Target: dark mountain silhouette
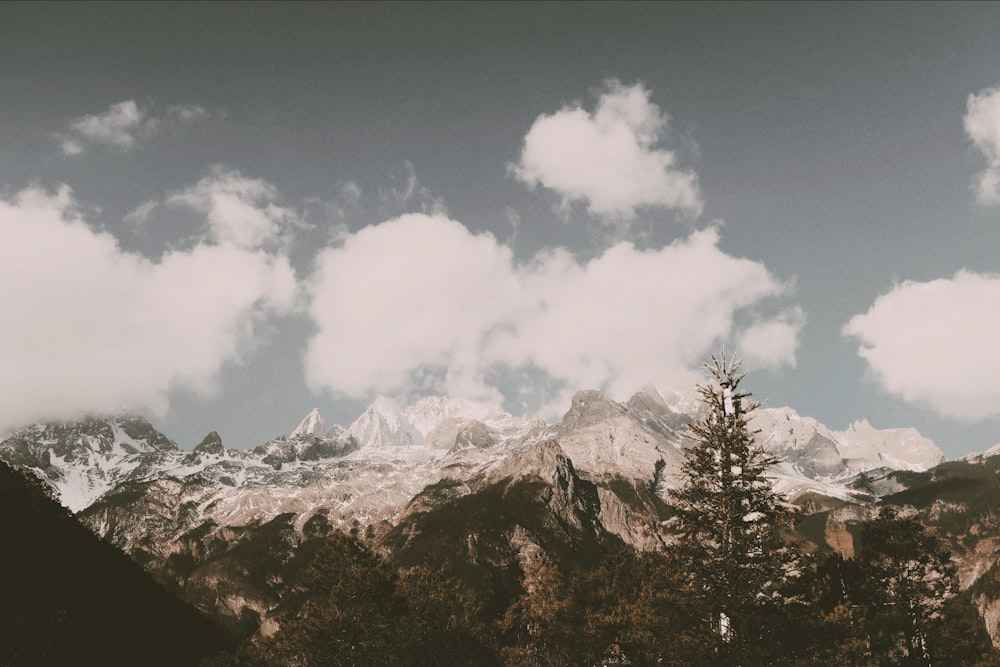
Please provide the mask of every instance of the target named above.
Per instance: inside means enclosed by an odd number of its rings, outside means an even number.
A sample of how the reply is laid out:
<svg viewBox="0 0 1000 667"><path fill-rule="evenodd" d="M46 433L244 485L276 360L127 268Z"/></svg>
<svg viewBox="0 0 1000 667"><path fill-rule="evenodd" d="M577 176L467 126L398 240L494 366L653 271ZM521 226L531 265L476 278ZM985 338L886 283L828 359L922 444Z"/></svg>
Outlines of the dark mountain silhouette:
<svg viewBox="0 0 1000 667"><path fill-rule="evenodd" d="M135 562L109 544L99 540L53 499L45 484L0 462L0 530L4 531L0 549L3 581L0 585L0 663L3 667L91 665L145 665L168 666L197 665L202 658L230 647L233 641L223 630L158 585Z"/></svg>

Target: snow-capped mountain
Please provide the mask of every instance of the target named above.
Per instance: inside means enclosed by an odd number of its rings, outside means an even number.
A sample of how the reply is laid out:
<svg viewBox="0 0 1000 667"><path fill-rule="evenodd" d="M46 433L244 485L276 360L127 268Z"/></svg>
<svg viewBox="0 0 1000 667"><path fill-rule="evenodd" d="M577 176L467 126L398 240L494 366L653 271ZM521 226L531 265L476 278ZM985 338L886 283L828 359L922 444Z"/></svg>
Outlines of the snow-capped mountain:
<svg viewBox="0 0 1000 667"><path fill-rule="evenodd" d="M327 436L325 421L317 408L314 408L300 423L296 428L289 436L290 440L306 436L313 436L322 438Z"/></svg>
<svg viewBox="0 0 1000 667"><path fill-rule="evenodd" d="M172 453L179 453L176 444L157 431L141 417L118 416L108 419L86 418L72 424L40 424L19 431L0 444L0 457L15 466L35 470L52 485L62 503L75 512L82 509L127 478L157 474L160 463Z"/></svg>
<svg viewBox="0 0 1000 667"><path fill-rule="evenodd" d="M786 463L786 467L808 478L824 481L842 480L854 475L879 468L899 470L923 471L943 462L945 458L935 444L911 428L876 429L865 420L853 423L847 430L840 432L832 431L812 418L799 416L792 408L758 409L751 423L751 427L760 431L759 441L767 451Z"/></svg>
<svg viewBox="0 0 1000 667"><path fill-rule="evenodd" d="M212 572L212 557L244 539L264 539L273 526L282 526L282 540L298 540L318 529L355 530L376 536L422 524L416 515L433 509L438 500L490 492L512 480L553 485L553 494L540 496L560 520L582 521L596 531L615 535L638 549L657 549L665 540L655 504L676 483L685 450L692 443L687 427L696 417L683 397L664 398L653 389L644 389L622 404L594 391L578 392L560 424L512 416L501 409L444 397L429 397L403 408L381 397L347 428L328 424L318 410L310 411L292 432L249 450L227 449L217 433L210 433L192 451L184 451L139 418L84 419L73 424L33 426L0 443L0 458L40 476L95 533L132 555L160 577L185 579L186 594L202 600L203 610L238 618L248 609L263 619L276 602L259 593L227 593L222 584L228 578ZM911 429L876 430L863 421L841 434L789 409L759 411L755 424L764 447L784 461L772 471L775 487L793 499L804 496L838 502L869 502L873 486L860 490L850 486L859 472L882 469L886 478L878 488L896 489L889 470L924 470L943 458L935 446ZM175 563L203 563L207 569L191 575Z"/></svg>
<svg viewBox="0 0 1000 667"><path fill-rule="evenodd" d="M366 449L409 447L423 444L423 434L415 428L408 418L387 398L379 397L369 406L347 430L348 434L355 438Z"/></svg>
<svg viewBox="0 0 1000 667"><path fill-rule="evenodd" d="M90 418L71 424L42 424L19 431L0 444L0 456L12 464L32 470L50 483L64 504L74 511L84 510L103 495L125 484L150 483L165 479L187 484L212 515L229 522L262 519L273 513L325 506L337 515L347 517L355 510L374 519L388 519L422 486L444 476L462 475L503 458L515 447L553 437L583 476L597 479L615 477L650 480L659 459L665 461L662 480L669 486L683 459L683 449L691 443L685 426L695 417L676 410L679 401L667 402L653 389L643 389L625 403L616 402L595 391L578 392L561 423L550 427L540 420L515 417L499 409L460 399L430 396L402 409L380 397L346 429L337 425L328 428L319 410L312 410L287 437L271 440L252 450L227 450L215 432L191 451L183 451L144 420L136 417ZM753 423L765 448L784 462L776 473L784 487L831 485L875 468L923 471L945 460L935 445L912 429L877 430L865 421L855 423L845 432L835 432L789 408L758 410Z"/></svg>
<svg viewBox="0 0 1000 667"><path fill-rule="evenodd" d="M652 479L657 461L665 460L667 474L678 472L683 459L682 449L688 441L683 426L691 419L672 411L658 395L644 391L637 394L626 404L616 403L597 391L583 391L574 395L570 409L556 429L560 445L581 472L590 476L620 476L633 479Z"/></svg>
<svg viewBox="0 0 1000 667"><path fill-rule="evenodd" d="M836 434L841 453L846 460L858 462L862 466L876 460L886 467L904 470L923 471L944 462L945 458L934 442L923 436L913 428L876 429L865 420L851 424L847 430Z"/></svg>

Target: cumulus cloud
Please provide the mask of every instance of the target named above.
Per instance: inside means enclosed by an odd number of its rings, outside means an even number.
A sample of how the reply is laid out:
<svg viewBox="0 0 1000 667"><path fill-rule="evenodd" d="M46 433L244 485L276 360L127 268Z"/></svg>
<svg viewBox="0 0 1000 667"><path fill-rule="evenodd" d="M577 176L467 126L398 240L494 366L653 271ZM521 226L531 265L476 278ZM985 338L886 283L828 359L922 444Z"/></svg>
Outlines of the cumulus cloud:
<svg viewBox="0 0 1000 667"><path fill-rule="evenodd" d="M693 215L699 215L703 206L696 174L678 167L675 152L658 146L664 140L669 118L650 99L650 91L639 84L625 85L612 79L606 83L593 113L579 106L566 107L552 114L538 116L526 135L519 162L511 167L511 172L529 187L543 186L561 195L565 206L574 201L585 202L590 212L598 216L625 219L633 218L637 208L657 206L680 210Z"/></svg>
<svg viewBox="0 0 1000 667"><path fill-rule="evenodd" d="M482 399L512 398L515 389L497 379L505 375L542 374L545 386L568 389L599 388L621 398L648 382L685 384L698 376L690 372L721 340L744 333L761 363L771 367L794 363L797 323L787 316L772 318L749 316L746 331L735 330L734 317L763 301L785 298L788 290L759 263L726 255L718 247L718 231L707 229L659 250L641 250L622 242L595 259L583 263L564 250L544 251L525 264L514 263L510 249L488 234L471 234L463 225L442 215L411 214L361 230L347 238L342 247L325 249L318 257L311 285L311 314L318 328L305 356L307 380L313 388L360 398L417 391L436 391ZM549 396L563 410L565 396ZM776 335L764 344L768 332Z"/></svg>
<svg viewBox="0 0 1000 667"><path fill-rule="evenodd" d="M243 248L253 249L268 246L281 246L287 242L298 217L293 209L281 205L279 194L274 186L263 180L244 177L240 172L217 165L211 169L211 173L194 185L169 196L166 201L166 205L189 207L206 217L208 238L217 243L231 243ZM148 202L129 215L141 215Z"/></svg>
<svg viewBox="0 0 1000 667"><path fill-rule="evenodd" d="M844 326L843 333L860 341L859 352L884 390L912 403L928 406L940 415L963 420L978 420L1000 416L1000 352L996 347L1000 331L1000 275L960 271L953 278L922 282L903 282L876 300L866 313L856 315Z"/></svg>
<svg viewBox="0 0 1000 667"><path fill-rule="evenodd" d="M977 94L968 96L967 111L964 121L965 131L976 147L987 158L987 168L978 174L975 188L977 200L982 205L1000 205L1000 88L983 89Z"/></svg>
<svg viewBox="0 0 1000 667"><path fill-rule="evenodd" d="M222 365L239 360L264 319L289 311L297 294L294 274L286 258L224 240L167 253L157 262L122 250L113 236L92 229L75 209L69 189L64 187L54 194L31 188L0 204L0 307L6 322L0 329L0 365L4 374L0 389L0 431L37 419L69 419L88 413L114 412L125 408L162 413L168 408L169 392L181 388L209 395L214 391Z"/></svg>
<svg viewBox="0 0 1000 667"><path fill-rule="evenodd" d="M76 155L85 151L87 147L104 146L124 150L132 149L140 139L151 136L164 127L176 127L190 124L210 116L208 111L198 105L180 105L168 107L163 114L155 115L148 109L140 107L134 100L126 100L112 105L102 113L82 116L71 121L66 132L59 136L63 153L67 155Z"/></svg>

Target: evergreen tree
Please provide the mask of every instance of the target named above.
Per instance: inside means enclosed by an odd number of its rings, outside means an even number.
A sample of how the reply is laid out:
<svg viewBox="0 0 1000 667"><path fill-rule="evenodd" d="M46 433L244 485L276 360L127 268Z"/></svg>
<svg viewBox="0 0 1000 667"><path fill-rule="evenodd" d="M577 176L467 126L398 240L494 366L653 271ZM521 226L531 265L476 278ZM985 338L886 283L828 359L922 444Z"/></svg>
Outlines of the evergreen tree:
<svg viewBox="0 0 1000 667"><path fill-rule="evenodd" d="M681 486L670 494L679 536L671 551L686 575L688 591L700 605L706 629L711 631L718 662L757 664L767 659L758 653L775 643L781 624L775 619L781 608L776 591L794 569L798 553L783 540L780 531L790 525L792 516L765 475L775 461L756 444L747 420L758 405L739 387L746 374L737 358L727 360L724 354L705 366L710 383L697 388L708 411L690 427L697 443L686 452Z"/></svg>
<svg viewBox="0 0 1000 667"><path fill-rule="evenodd" d="M877 517L865 523L858 560L864 574L858 597L867 609L866 628L874 654L886 656L887 664L933 665L941 662L933 658L945 649L934 641L940 633L945 605L958 593L958 577L949 554L915 517L900 517L892 507L883 506Z"/></svg>

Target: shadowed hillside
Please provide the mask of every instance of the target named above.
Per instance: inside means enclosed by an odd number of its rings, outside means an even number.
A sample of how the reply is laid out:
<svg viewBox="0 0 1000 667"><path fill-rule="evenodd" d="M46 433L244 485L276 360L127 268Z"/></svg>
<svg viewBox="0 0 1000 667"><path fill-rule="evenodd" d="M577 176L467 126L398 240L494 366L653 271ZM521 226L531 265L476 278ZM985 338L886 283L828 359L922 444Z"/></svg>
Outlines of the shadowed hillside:
<svg viewBox="0 0 1000 667"><path fill-rule="evenodd" d="M229 647L232 641L224 631L153 582L149 575L120 551L96 538L48 495L43 485L0 462L0 525L3 531L3 579L0 610L0 666L13 667L32 665L196 665L201 658Z"/></svg>

